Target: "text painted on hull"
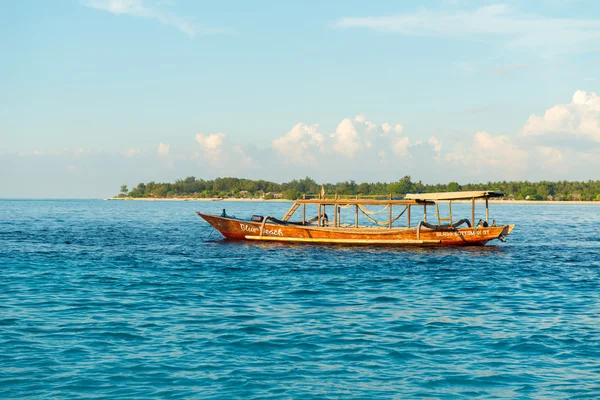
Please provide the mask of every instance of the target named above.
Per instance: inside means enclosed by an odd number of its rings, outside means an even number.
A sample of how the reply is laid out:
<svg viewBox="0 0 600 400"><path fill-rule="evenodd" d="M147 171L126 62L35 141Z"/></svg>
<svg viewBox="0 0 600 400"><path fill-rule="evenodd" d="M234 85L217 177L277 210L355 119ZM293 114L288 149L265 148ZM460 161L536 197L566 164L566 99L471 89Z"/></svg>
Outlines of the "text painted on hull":
<svg viewBox="0 0 600 400"><path fill-rule="evenodd" d="M259 234L260 233L260 229L251 225L240 223L240 229L243 231L255 234ZM264 229L263 231L263 235L270 236L283 236L283 233L281 229L275 230L268 229Z"/></svg>
<svg viewBox="0 0 600 400"><path fill-rule="evenodd" d="M487 235L491 232L488 230L480 230L478 231L468 231L456 232L452 231L448 232L436 232L436 236L438 237L457 236L472 236Z"/></svg>

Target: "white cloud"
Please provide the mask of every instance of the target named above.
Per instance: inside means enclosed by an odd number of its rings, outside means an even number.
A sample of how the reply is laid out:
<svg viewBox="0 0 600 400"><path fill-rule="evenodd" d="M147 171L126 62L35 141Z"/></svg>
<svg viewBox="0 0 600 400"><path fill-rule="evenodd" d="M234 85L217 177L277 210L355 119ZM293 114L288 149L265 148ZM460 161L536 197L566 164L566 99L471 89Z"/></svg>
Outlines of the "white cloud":
<svg viewBox="0 0 600 400"><path fill-rule="evenodd" d="M203 160L207 162L209 166L222 170L227 168L236 169L254 167L254 163L252 158L248 156L242 147L238 145L234 146L229 143L225 133L216 133L207 135L200 133L195 136L196 141L203 151L203 157L197 156L198 161Z"/></svg>
<svg viewBox="0 0 600 400"><path fill-rule="evenodd" d="M168 144L160 143L158 147L158 155L162 157L166 157L169 156L170 152L170 145Z"/></svg>
<svg viewBox="0 0 600 400"><path fill-rule="evenodd" d="M233 151L235 155L238 165L239 165L244 168L253 168L257 166L255 166L253 158L246 154L245 150L240 146L239 145L233 147Z"/></svg>
<svg viewBox="0 0 600 400"><path fill-rule="evenodd" d="M393 140L393 143L392 150L394 154L401 157L403 156L407 156L408 154L408 148L410 144L410 140L406 137L401 137L403 138L397 138Z"/></svg>
<svg viewBox="0 0 600 400"><path fill-rule="evenodd" d="M425 142L416 140L404 135L404 126L398 123L394 124L388 123L379 124L370 120L363 113L351 118L345 118L338 124L333 133L325 135L318 132L318 125L298 124L288 133L273 141L273 149L278 155L284 166L287 164L302 165L305 171L323 179L344 179L348 176L358 179L372 180L374 175L381 179L397 179L399 173L409 174L412 169L418 170L420 175L429 173L428 169L438 156L436 149L441 150L441 142L437 139Z"/></svg>
<svg viewBox="0 0 600 400"><path fill-rule="evenodd" d="M59 157L67 157L71 159L79 159L90 154L92 151L87 149L79 148L69 149L71 148L66 148L59 151L53 151L49 152L45 151L40 151L35 149L31 152L18 152L17 155L23 157L32 156Z"/></svg>
<svg viewBox="0 0 600 400"><path fill-rule="evenodd" d="M355 120L347 119L342 120L334 133L329 136L333 141L332 147L333 151L347 158L353 159L357 157L358 153L367 151L376 152L379 150L390 150L400 156L407 155L405 150L411 142L406 138L397 139L404 131L404 126L401 124L392 125L386 122L380 125L372 121L366 119L364 115L360 114L353 119Z"/></svg>
<svg viewBox="0 0 600 400"><path fill-rule="evenodd" d="M132 148L129 149L125 154L126 157L131 157L129 158L135 157L140 154L140 150L132 147Z"/></svg>
<svg viewBox="0 0 600 400"><path fill-rule="evenodd" d="M207 135L200 133L195 136L196 142L200 145L204 152L204 156L209 163L214 166L223 166L225 162L223 152L223 146L225 141L226 135L223 133L218 133Z"/></svg>
<svg viewBox="0 0 600 400"><path fill-rule="evenodd" d="M322 153L325 140L324 135L318 132L318 124L309 125L302 123L297 123L288 133L272 142L273 149L287 162L299 165L315 162L317 154Z"/></svg>
<svg viewBox="0 0 600 400"><path fill-rule="evenodd" d="M198 34L212 34L227 33L227 29L215 28L193 24L186 18L175 15L156 7L146 5L143 0L91 0L84 4L89 7L109 12L116 15L127 15L149 19L156 20L164 24L173 26L190 37L194 37Z"/></svg>
<svg viewBox="0 0 600 400"><path fill-rule="evenodd" d="M532 48L544 49L550 52L559 52L594 51L600 49L600 19L554 18L524 13L502 4L485 6L468 10L434 11L424 10L391 16L343 17L334 24L337 28L364 28L410 36L435 37L445 38L452 37L470 39L474 37L495 37L504 40L508 46L519 48Z"/></svg>
<svg viewBox="0 0 600 400"><path fill-rule="evenodd" d="M558 137L567 135L573 137L585 138L596 142L600 142L600 97L593 92L588 92L579 90L574 93L571 103L567 104L558 104L546 110L543 116L531 115L522 130L522 136L549 136Z"/></svg>
<svg viewBox="0 0 600 400"><path fill-rule="evenodd" d="M344 119L338 126L334 134L330 135L334 142L333 145L333 150L342 155L349 158L354 158L361 147L360 138L355 125L351 119ZM364 123L364 117L362 118L359 116L354 120L359 123Z"/></svg>
<svg viewBox="0 0 600 400"><path fill-rule="evenodd" d="M432 145L436 153L440 153L442 149L442 145L441 141L436 138L435 136L431 136L428 140L428 143Z"/></svg>
<svg viewBox="0 0 600 400"><path fill-rule="evenodd" d="M443 162L463 168L465 172L471 175L486 177L486 179L521 179L527 168L529 159L527 151L519 147L510 137L502 135L494 136L485 131L477 131L473 137L471 142L464 142L456 144L454 150L444 155Z"/></svg>
<svg viewBox="0 0 600 400"><path fill-rule="evenodd" d="M195 139L204 149L209 150L219 150L223 144L224 140L226 136L224 133L218 133L207 135L201 133L196 135Z"/></svg>
<svg viewBox="0 0 600 400"><path fill-rule="evenodd" d="M475 134L472 156L479 164L485 164L497 167L522 168L525 167L524 163L527 159L527 152L517 147L508 136L492 136L483 130Z"/></svg>
<svg viewBox="0 0 600 400"><path fill-rule="evenodd" d="M537 146L537 150L543 158L542 162L545 167L552 166L558 164L562 162L564 158L564 154L560 149L552 147L546 146Z"/></svg>

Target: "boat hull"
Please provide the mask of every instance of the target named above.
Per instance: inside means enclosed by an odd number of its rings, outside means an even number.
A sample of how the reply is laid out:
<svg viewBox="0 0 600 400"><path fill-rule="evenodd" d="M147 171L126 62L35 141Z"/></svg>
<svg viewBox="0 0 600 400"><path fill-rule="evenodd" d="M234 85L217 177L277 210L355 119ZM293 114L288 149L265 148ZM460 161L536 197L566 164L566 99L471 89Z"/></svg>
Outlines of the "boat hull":
<svg viewBox="0 0 600 400"><path fill-rule="evenodd" d="M492 227L462 228L447 230L438 230L410 228L402 228L328 227L306 226L289 224L269 223L242 220L198 213L198 215L204 219L227 239L298 243L329 244L380 245L388 245L399 246L403 245L424 246L482 246L491 240L502 238L510 233L515 225L509 225Z"/></svg>

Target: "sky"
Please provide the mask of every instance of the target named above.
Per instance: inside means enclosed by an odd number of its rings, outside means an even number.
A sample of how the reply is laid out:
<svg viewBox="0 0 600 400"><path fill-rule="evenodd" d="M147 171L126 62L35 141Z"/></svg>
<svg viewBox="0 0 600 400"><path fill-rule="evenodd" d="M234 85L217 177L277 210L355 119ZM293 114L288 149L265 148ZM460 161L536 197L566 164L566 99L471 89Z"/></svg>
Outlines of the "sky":
<svg viewBox="0 0 600 400"><path fill-rule="evenodd" d="M110 197L125 183L131 188L142 182L165 182L192 176L209 180L224 175L281 182L310 176L319 182L358 181L395 181L407 175L427 183L515 180L600 180L600 3L594 0L482 1L454 0L420 1L310 1L78 0L19 0L0 4L0 197Z"/></svg>

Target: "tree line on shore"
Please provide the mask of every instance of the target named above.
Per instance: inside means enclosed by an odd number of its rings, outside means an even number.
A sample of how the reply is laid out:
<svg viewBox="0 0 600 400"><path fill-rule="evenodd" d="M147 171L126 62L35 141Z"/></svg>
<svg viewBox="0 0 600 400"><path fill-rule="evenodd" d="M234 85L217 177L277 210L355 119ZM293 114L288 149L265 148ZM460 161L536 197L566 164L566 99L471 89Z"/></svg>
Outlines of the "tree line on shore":
<svg viewBox="0 0 600 400"><path fill-rule="evenodd" d="M391 194L401 195L407 193L445 192L479 190L500 190L510 199L525 200L543 200L562 201L577 200L600 201L600 181L542 181L538 182L520 181L509 181L461 184L454 182L443 184L425 184L421 182L413 182L409 175L394 182L357 183L353 180L335 183L324 183L325 192L329 194L369 196ZM321 190L321 184L308 177L283 183L277 183L264 180L255 180L227 177L211 180L197 179L192 176L171 183L160 183L154 182L140 183L130 191L126 185L122 185L120 194L115 197L146 198L272 198L281 198L293 200L299 198L304 194L318 194Z"/></svg>

